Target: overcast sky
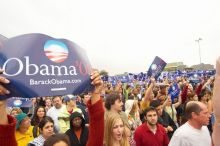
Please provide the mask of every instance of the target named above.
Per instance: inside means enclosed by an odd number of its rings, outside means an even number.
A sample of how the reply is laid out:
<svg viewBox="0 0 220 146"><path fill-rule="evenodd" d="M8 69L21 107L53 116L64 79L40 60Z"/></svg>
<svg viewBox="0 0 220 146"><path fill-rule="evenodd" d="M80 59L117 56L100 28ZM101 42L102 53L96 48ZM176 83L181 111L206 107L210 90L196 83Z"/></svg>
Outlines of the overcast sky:
<svg viewBox="0 0 220 146"><path fill-rule="evenodd" d="M17 35L28 33L43 33L56 38L65 38L71 40L80 46L85 49L93 67L106 70L112 75L118 73L131 72L136 73L147 70L155 56L159 56L167 62L177 62L181 61L188 66L199 63L199 50L198 43L194 40L202 38L200 42L201 50L201 56L202 62L206 63L215 64L215 60L220 54L220 0L131 0L89 0L87 1L79 0L18 0L20 1L11 0L0 1L0 34L10 38Z"/></svg>

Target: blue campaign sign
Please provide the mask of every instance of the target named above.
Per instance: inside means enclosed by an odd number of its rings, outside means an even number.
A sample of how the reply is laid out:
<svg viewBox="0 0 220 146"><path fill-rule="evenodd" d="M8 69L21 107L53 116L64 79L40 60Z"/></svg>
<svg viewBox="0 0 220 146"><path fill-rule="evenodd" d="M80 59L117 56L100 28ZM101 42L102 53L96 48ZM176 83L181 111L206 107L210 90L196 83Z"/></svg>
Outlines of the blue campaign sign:
<svg viewBox="0 0 220 146"><path fill-rule="evenodd" d="M170 87L168 90L168 94L172 97L171 98L173 102L174 98L178 97L179 93L180 95L180 90L177 83L175 83L171 86Z"/></svg>
<svg viewBox="0 0 220 146"><path fill-rule="evenodd" d="M0 99L11 97L22 97L26 98L42 96L51 96L69 94L79 94L87 90L91 90L92 89L90 77L91 67L90 63L88 59L84 50L80 47L71 41L64 39L58 39L42 34L31 34L26 34L11 38L4 41L2 46L0 50L0 67L6 71L3 74L3 76L9 79L10 83L4 86L12 92L6 96L1 96Z"/></svg>
<svg viewBox="0 0 220 146"><path fill-rule="evenodd" d="M9 98L7 101L7 106L10 107L31 107L32 106L32 102L31 102L30 98L25 98L15 97L11 97L13 98Z"/></svg>
<svg viewBox="0 0 220 146"><path fill-rule="evenodd" d="M147 76L150 77L154 77L156 79L158 78L165 67L167 63L159 57L157 56L156 56L149 68L147 72Z"/></svg>
<svg viewBox="0 0 220 146"><path fill-rule="evenodd" d="M4 41L8 39L4 36L0 34L0 49L2 46Z"/></svg>

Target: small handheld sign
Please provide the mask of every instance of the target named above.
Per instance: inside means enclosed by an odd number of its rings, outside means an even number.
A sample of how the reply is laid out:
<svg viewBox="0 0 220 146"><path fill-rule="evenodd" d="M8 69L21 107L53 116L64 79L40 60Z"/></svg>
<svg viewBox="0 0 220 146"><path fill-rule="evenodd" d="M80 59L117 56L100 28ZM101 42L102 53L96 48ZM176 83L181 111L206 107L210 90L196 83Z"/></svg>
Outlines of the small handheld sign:
<svg viewBox="0 0 220 146"><path fill-rule="evenodd" d="M149 77L154 77L156 79L158 78L165 67L167 63L159 57L157 56L156 56L153 61L148 70L147 75Z"/></svg>
<svg viewBox="0 0 220 146"><path fill-rule="evenodd" d="M13 97L7 100L7 106L10 107L31 107L32 106L32 102L30 98L23 98L17 97Z"/></svg>

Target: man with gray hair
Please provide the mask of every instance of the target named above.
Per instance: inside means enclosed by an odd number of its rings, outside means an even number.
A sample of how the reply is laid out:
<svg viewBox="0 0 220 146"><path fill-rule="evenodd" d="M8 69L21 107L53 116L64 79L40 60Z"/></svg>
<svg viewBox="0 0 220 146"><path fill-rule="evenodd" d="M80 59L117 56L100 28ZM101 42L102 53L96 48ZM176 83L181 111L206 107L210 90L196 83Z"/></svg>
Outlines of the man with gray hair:
<svg viewBox="0 0 220 146"><path fill-rule="evenodd" d="M185 114L188 121L180 127L175 131L173 136L170 141L169 146L210 146L212 145L210 133L209 132L207 126L209 123L210 114L206 105L200 102L196 101L192 101L187 103L185 111Z"/></svg>

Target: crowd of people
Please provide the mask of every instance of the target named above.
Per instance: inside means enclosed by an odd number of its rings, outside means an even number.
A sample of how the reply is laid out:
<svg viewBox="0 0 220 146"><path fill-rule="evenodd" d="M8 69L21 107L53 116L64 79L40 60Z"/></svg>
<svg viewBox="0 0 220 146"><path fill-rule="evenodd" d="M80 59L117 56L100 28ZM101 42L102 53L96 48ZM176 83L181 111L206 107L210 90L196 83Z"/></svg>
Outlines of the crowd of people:
<svg viewBox="0 0 220 146"><path fill-rule="evenodd" d="M7 100L0 100L0 145L5 146L101 146L195 146L220 146L220 141L219 139L220 131L220 58L219 57L216 64L216 73L215 77L206 76L202 77L200 82L195 84L190 83L188 77L179 76L172 80L164 79L158 82L155 78L151 77L150 82L140 83L135 79L130 83L123 83L119 81L114 85L109 82L102 80L98 71L96 70L91 73L91 83L95 87L93 91L76 95L68 95L48 97L42 97L32 98L32 106L27 109L16 107L11 108L7 107ZM10 94L10 89L4 88L4 84L8 84L11 82L2 76L0 76L0 95ZM177 87L178 94L171 94L170 89Z"/></svg>

